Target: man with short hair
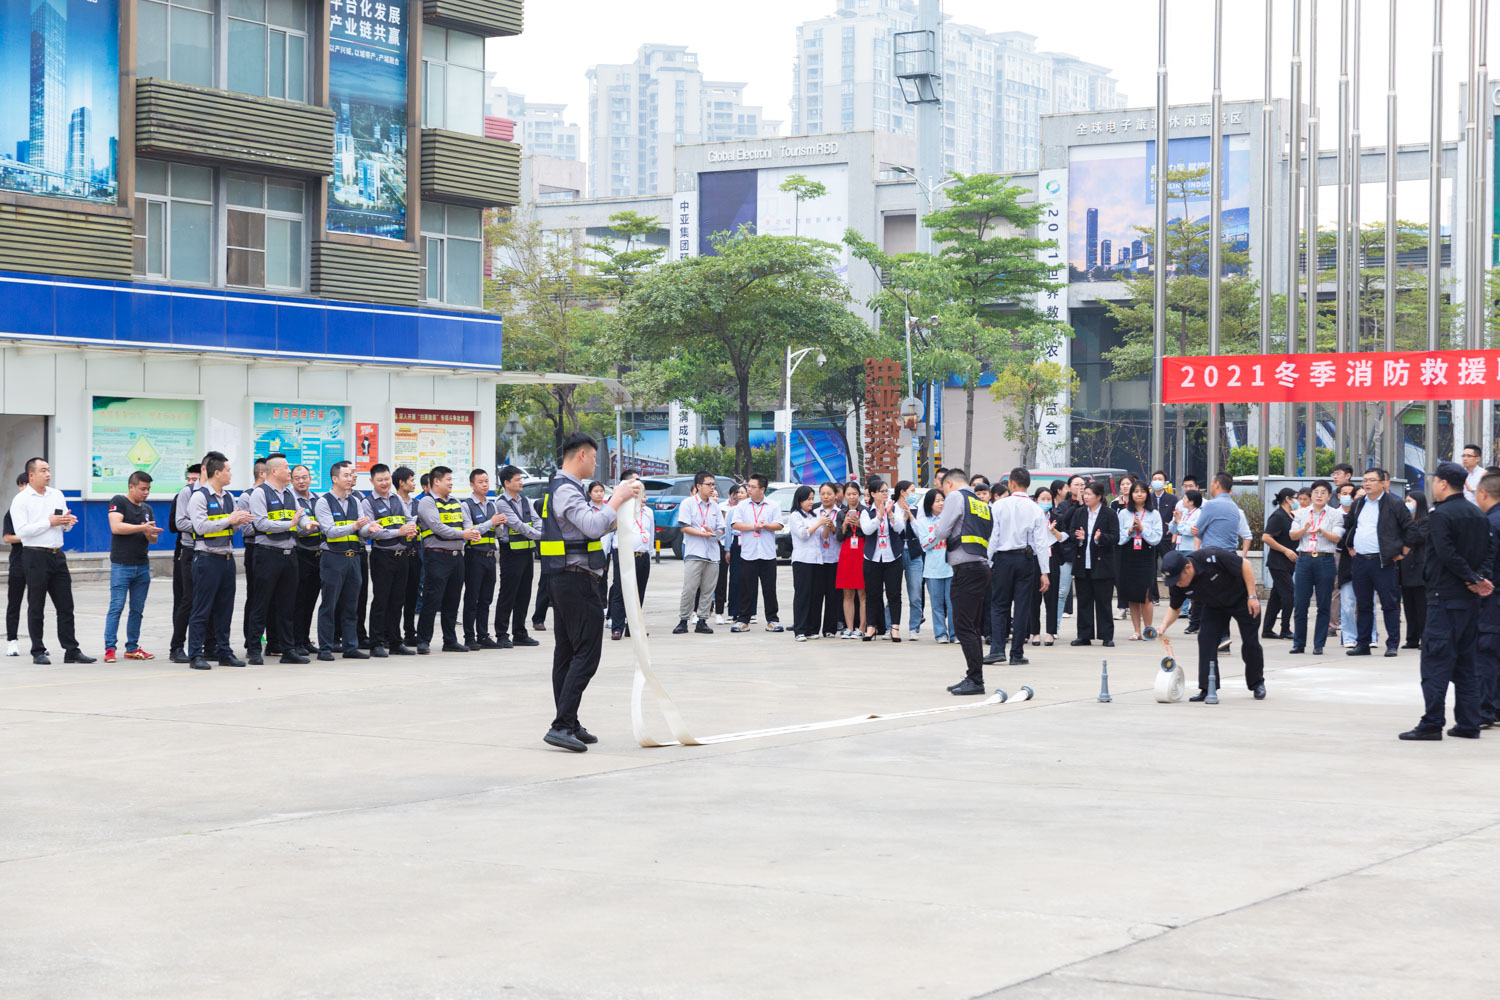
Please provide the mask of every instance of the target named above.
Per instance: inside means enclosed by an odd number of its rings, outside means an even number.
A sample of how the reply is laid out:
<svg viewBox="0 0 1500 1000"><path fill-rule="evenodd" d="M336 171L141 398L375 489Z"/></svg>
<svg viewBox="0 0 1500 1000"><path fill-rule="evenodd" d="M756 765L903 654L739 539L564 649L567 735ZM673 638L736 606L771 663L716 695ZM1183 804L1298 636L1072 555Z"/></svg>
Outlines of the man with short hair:
<svg viewBox="0 0 1500 1000"><path fill-rule="evenodd" d="M152 481L150 474L137 469L127 480L127 492L111 498L108 513L111 535L110 558L110 600L106 617L104 638L106 663L116 663L116 644L119 620L128 598L129 604L125 658L135 660L154 659L154 655L139 647L140 628L150 583L149 547L159 536L161 530L147 501Z"/></svg>
<svg viewBox="0 0 1500 1000"><path fill-rule="evenodd" d="M9 591L6 617L7 639L7 656L19 656L18 635L21 612L26 590L26 583L22 555L24 548L22 541L15 531L12 517L7 506L3 526L3 540L9 545L7 586ZM17 475L16 484L18 493L26 488L29 479L23 471Z"/></svg>
<svg viewBox="0 0 1500 1000"><path fill-rule="evenodd" d="M1482 464L1482 450L1479 445L1470 443L1464 446L1461 456L1461 461L1466 474L1465 483L1463 492L1466 499L1477 504L1476 493L1477 487L1485 473Z"/></svg>
<svg viewBox="0 0 1500 1000"><path fill-rule="evenodd" d="M420 536L420 526L417 522L418 503L415 493L419 479L413 469L403 466L397 469L393 475L396 492L409 514L412 524L417 524L417 533L405 542L407 559L405 592L402 600L400 630L402 641L397 644L407 649L412 655L416 654L417 636L416 625L421 585L423 545Z"/></svg>
<svg viewBox="0 0 1500 1000"><path fill-rule="evenodd" d="M27 583L28 621L33 662L39 665L50 665L43 634L45 600L50 597L57 615L58 638L65 651L65 663L89 663L95 660L80 651L74 632L74 605L69 568L63 552L64 534L77 523L77 517L69 512L62 492L50 486L51 474L49 462L35 456L26 463L28 485L13 498L10 509L13 525L24 546L22 561Z"/></svg>
<svg viewBox="0 0 1500 1000"><path fill-rule="evenodd" d="M495 640L502 649L517 646L536 646L541 644L529 635L525 628L535 569L535 544L541 537L541 520L530 500L522 495L523 473L517 466L509 465L500 471L502 490L496 502L504 516L501 526L504 530L498 534L499 562L499 597L496 604Z"/></svg>
<svg viewBox="0 0 1500 1000"><path fill-rule="evenodd" d="M466 544L480 539L480 530L472 525L467 508L451 496L453 471L447 466L437 466L431 472L430 493L419 502L417 515L424 546L422 604L418 627L418 654L429 654L435 619L440 611L444 652L469 652L468 645L459 641L457 631L464 571L463 554Z"/></svg>
<svg viewBox="0 0 1500 1000"><path fill-rule="evenodd" d="M1210 687L1210 664L1215 663L1231 619L1239 624L1246 683L1257 701L1265 698L1263 650L1259 640L1257 625L1260 609L1254 572L1248 559L1229 549L1205 547L1190 553L1174 551L1163 560L1164 579L1170 590L1170 608L1158 635L1168 655L1175 655L1167 631L1180 616L1180 609L1185 599L1191 597L1195 604L1202 600L1205 607L1199 636L1198 693L1188 700L1195 702L1205 701ZM1217 671L1216 683L1222 687L1222 671Z"/></svg>
<svg viewBox="0 0 1500 1000"><path fill-rule="evenodd" d="M654 513L643 504L639 504L635 514L636 537L631 555L635 563L638 598L643 601L650 573L652 546L654 538ZM608 615L612 641L629 634L621 580L620 561L622 557L618 545L618 533L611 533L609 537L614 574L608 596ZM634 470L627 470L622 474L621 481L638 480L639 474Z"/></svg>
<svg viewBox="0 0 1500 1000"><path fill-rule="evenodd" d="M1467 474L1460 464L1440 462L1430 483L1435 501L1427 519L1427 547L1423 572L1428 602L1421 655L1421 680L1426 710L1417 725L1397 738L1408 741L1435 741L1443 739L1447 693L1450 682L1455 690L1454 726L1446 731L1451 737L1478 738L1483 720L1480 714L1481 690L1475 662L1479 600L1496 592L1491 579L1496 555L1492 547L1490 526L1484 513L1462 496Z"/></svg>
<svg viewBox="0 0 1500 1000"><path fill-rule="evenodd" d="M266 635L266 652L280 655L282 664L307 664L309 659L296 651L295 618L299 571L297 545L298 533L312 518L298 503L291 487L292 475L287 459L280 455L269 457L264 466L262 483L248 492L248 509L258 535L256 560L253 574L254 588L245 632L248 637L246 659L252 666L264 663L259 638Z"/></svg>
<svg viewBox="0 0 1500 1000"><path fill-rule="evenodd" d="M415 474L409 467L400 467L393 476L389 466L378 462L370 467L369 474L373 488L363 502L363 513L370 518L371 544L369 553L371 598L369 632L372 657L383 658L392 655L414 655L415 651L402 644L402 608L405 601L411 569L416 562L414 542L419 531L414 514L399 492L391 489L393 478L399 477L409 493Z"/></svg>
<svg viewBox="0 0 1500 1000"><path fill-rule="evenodd" d="M742 567L737 624L730 631L745 632L756 612L756 584L758 580L765 605L766 617L765 631L782 633L776 589L776 535L782 527L779 506L766 500L765 491L769 481L763 473L752 473L746 481L748 496L730 515L730 527L739 534Z"/></svg>
<svg viewBox="0 0 1500 1000"><path fill-rule="evenodd" d="M368 654L359 647L357 626L355 620L358 593L361 579L358 560L362 548L361 536L370 522L353 490L355 475L352 462L341 460L330 467L330 490L320 497L315 507L315 518L324 537L321 547L320 570L322 589L318 625L319 661L333 661L333 642L341 640L344 659L368 659ZM336 620L341 622L340 635L336 640L334 633Z"/></svg>
<svg viewBox="0 0 1500 1000"><path fill-rule="evenodd" d="M718 539L724 528L723 517L712 497L716 481L712 472L700 471L694 475L693 490L678 507L678 523L682 538L684 580L679 606L679 623L673 630L673 634L687 634L689 617L697 610L698 618L696 633L712 634L713 630L708 623L722 550Z"/></svg>
<svg viewBox="0 0 1500 1000"><path fill-rule="evenodd" d="M1374 594L1379 593L1386 634L1386 657L1396 657L1400 630L1400 599L1396 565L1419 540L1418 529L1404 503L1388 491L1389 475L1384 469L1372 468L1363 474L1364 495L1355 501L1345 519L1345 533L1340 543L1342 558L1352 560L1352 579L1356 603L1357 645L1346 653L1351 656L1371 656L1374 624Z"/></svg>
<svg viewBox="0 0 1500 1000"><path fill-rule="evenodd" d="M988 503L982 501L970 487L970 481L962 469L949 469L940 485L946 499L935 528L936 537L947 539L946 558L953 570L950 599L952 604L954 630L964 655L966 671L964 679L947 689L956 696L985 694L981 625L989 586L990 566L988 544L993 531L993 513Z"/></svg>
<svg viewBox="0 0 1500 1000"><path fill-rule="evenodd" d="M299 464L291 468L291 483L295 502L306 517L299 520L295 540L297 576L293 623L294 655L308 657L313 648L311 629L315 611L321 591L321 548L324 538L316 519L317 496L310 491L311 471L306 465Z"/></svg>
<svg viewBox="0 0 1500 1000"><path fill-rule="evenodd" d="M1278 491L1273 502L1273 509L1266 519L1262 537L1265 565L1272 582L1270 598L1262 627L1262 639L1292 638L1291 623L1294 604L1294 568L1298 557L1294 540L1289 536L1293 524L1292 509L1295 490L1287 486ZM1278 618L1282 619L1280 633L1275 632Z"/></svg>
<svg viewBox="0 0 1500 1000"><path fill-rule="evenodd" d="M1209 483L1210 500L1205 501L1200 511L1197 524L1198 532L1203 547L1212 547L1234 551L1242 546L1241 523L1244 514L1232 498L1233 479L1226 473L1217 473ZM1244 534L1248 537L1248 527Z"/></svg>
<svg viewBox="0 0 1500 1000"><path fill-rule="evenodd" d="M214 648L220 666L244 667L247 662L234 655L228 638L237 584L232 535L253 519L248 511L238 510L227 489L233 473L227 457L221 452L210 451L202 462L204 484L194 489L186 504L186 519L194 538L193 605L188 631L188 649L190 668L198 670L212 669L205 650ZM211 633L213 640L210 648L208 637Z"/></svg>
<svg viewBox="0 0 1500 1000"><path fill-rule="evenodd" d="M488 496L490 482L487 470L474 468L469 475L470 496L463 501L470 523L479 530L479 538L467 544L464 553L464 586L462 598L463 641L470 651L501 648L489 634L490 610L495 592L497 528L506 518Z"/></svg>
<svg viewBox="0 0 1500 1000"><path fill-rule="evenodd" d="M992 532L987 543L991 559L991 607L990 652L982 661L987 665L1005 660L1005 641L1010 637L1009 665L1023 665L1029 662L1024 654L1032 603L1049 588L1048 570L1053 539L1046 519L1039 506L1027 493L1030 483L1029 471L1022 467L1012 469L1008 482L1009 495L992 503Z"/></svg>
<svg viewBox="0 0 1500 1000"><path fill-rule="evenodd" d="M1337 496L1340 488L1346 484L1353 482L1354 467L1347 463L1337 463L1332 470L1332 478L1335 496Z"/></svg>
<svg viewBox="0 0 1500 1000"><path fill-rule="evenodd" d="M1479 679L1481 728L1491 728L1500 718L1500 587L1481 599L1477 626L1476 671ZM1477 506L1484 512L1490 529L1490 545L1495 557L1492 561L1489 578L1493 586L1500 578L1500 474L1486 473L1479 481L1475 490Z"/></svg>
<svg viewBox="0 0 1500 1000"><path fill-rule="evenodd" d="M260 540L253 520L242 530L243 552L243 569L245 577L245 600L242 612L242 629L248 660L252 649L259 649L263 633L251 633L252 616L251 611L255 601L256 587L255 561L256 547ZM235 502L236 510L248 511L251 494L264 483L268 458L256 457L253 463L253 482L250 488L243 490Z"/></svg>
<svg viewBox="0 0 1500 1000"><path fill-rule="evenodd" d="M189 661L186 652L187 630L193 602L192 568L195 556L193 536L186 517L186 501L201 480L202 463L193 463L186 468L184 485L173 498L169 519L169 528L176 536L173 559L173 596L172 629L169 645L169 653L171 662L185 664Z"/></svg>

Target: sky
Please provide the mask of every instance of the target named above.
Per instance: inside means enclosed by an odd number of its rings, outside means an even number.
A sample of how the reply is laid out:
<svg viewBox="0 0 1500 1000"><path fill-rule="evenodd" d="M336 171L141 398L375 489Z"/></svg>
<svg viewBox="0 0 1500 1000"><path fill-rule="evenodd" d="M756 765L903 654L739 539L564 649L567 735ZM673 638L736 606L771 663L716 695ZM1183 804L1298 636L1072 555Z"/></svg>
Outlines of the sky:
<svg viewBox="0 0 1500 1000"><path fill-rule="evenodd" d="M641 43L684 44L699 54L701 67L711 79L747 82L746 100L789 125L796 24L834 13L834 0L758 0L753 4L683 0L651 0L629 4L600 0L528 4L524 35L489 42L488 66L499 82L537 102L567 102L567 120L585 124L587 109L586 68L592 64L630 62ZM1067 53L1112 69L1131 108L1155 105L1158 0L1068 0L1047 4L1024 4L1003 0L944 0L944 11L951 19L993 31L1018 30L1037 35L1039 48ZM1429 90L1433 0L1399 0L1397 32L1398 142L1426 142L1430 119ZM1207 0L1168 0L1168 84L1171 103L1207 102L1212 90L1212 6ZM1267 0L1232 0L1224 5L1222 80L1225 100L1257 99L1264 94L1264 27ZM1396 0L1362 1L1361 132L1365 145L1384 143L1389 4ZM1340 6L1356 0L1319 0L1318 92L1326 138L1337 118ZM1458 82L1467 72L1467 2L1446 0L1444 126L1448 140L1457 134ZM1289 93L1292 0L1270 0L1274 20L1273 91L1279 97ZM1500 19L1491 19L1490 50L1500 61ZM1304 50L1310 0L1302 0Z"/></svg>

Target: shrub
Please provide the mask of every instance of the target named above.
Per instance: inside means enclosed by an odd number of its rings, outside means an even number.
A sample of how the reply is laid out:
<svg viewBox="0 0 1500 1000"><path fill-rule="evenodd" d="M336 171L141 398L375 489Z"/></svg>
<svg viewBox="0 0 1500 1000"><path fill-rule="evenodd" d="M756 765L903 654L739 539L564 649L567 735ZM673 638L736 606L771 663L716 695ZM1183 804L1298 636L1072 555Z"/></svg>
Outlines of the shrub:
<svg viewBox="0 0 1500 1000"><path fill-rule="evenodd" d="M702 445L676 449L676 466L680 474L691 475L701 471L708 471L718 475L733 475L735 471L735 451L733 447ZM770 448L752 448L751 453L751 471L762 473L772 480L779 479L775 450Z"/></svg>

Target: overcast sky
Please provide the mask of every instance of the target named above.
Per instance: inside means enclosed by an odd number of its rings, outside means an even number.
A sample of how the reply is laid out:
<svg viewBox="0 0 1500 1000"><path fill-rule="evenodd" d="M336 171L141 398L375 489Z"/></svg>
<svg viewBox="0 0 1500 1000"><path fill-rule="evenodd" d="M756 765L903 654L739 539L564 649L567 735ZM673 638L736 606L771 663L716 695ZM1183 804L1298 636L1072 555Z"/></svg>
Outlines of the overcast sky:
<svg viewBox="0 0 1500 1000"><path fill-rule="evenodd" d="M747 82L746 99L789 128L795 24L834 11L833 0L757 0L753 3L728 3L721 0L650 0L628 4L611 0L528 3L523 36L490 41L488 65L502 83L536 101L568 103L568 120L584 124L587 112L587 66L632 61L640 43L684 44L699 54L701 69L712 79ZM1068 0L1047 4L1024 4L1000 0L944 0L944 12L956 20L994 31L1019 30L1037 35L1040 48L1066 52L1112 69L1132 107L1154 105L1157 37L1157 0ZM1398 31L1398 138L1404 142L1424 141L1428 135L1430 58L1433 0L1400 0ZM1209 100L1212 81L1212 4L1204 0L1169 0L1169 89L1173 104ZM1224 99L1257 99L1263 92L1264 0L1233 0L1225 4ZM1388 0L1365 0L1363 7L1361 115L1365 145L1384 142ZM1319 0L1319 102L1324 111L1325 147L1336 120L1340 6L1345 0ZM1467 70L1467 2L1446 0L1444 126L1448 139L1456 135L1458 82ZM1289 92L1290 0L1272 0L1277 23L1273 83L1279 97ZM1500 16L1491 20L1491 50L1500 60ZM1304 51L1307 14L1313 0L1305 0Z"/></svg>

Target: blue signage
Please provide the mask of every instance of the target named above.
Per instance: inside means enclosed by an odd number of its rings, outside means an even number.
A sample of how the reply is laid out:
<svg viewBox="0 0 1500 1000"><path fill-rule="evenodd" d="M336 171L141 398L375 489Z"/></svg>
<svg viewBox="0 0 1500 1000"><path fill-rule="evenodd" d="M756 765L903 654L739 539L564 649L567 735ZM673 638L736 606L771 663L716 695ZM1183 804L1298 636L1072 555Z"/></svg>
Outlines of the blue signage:
<svg viewBox="0 0 1500 1000"><path fill-rule="evenodd" d="M407 170L407 0L330 0L330 104L335 113L335 144L327 227L328 231L405 240L406 234Z"/></svg>

